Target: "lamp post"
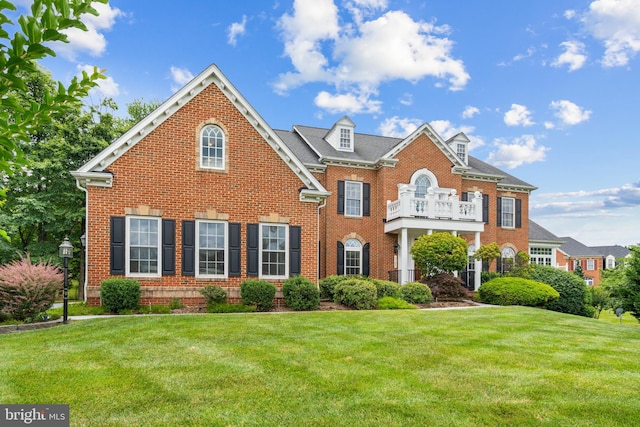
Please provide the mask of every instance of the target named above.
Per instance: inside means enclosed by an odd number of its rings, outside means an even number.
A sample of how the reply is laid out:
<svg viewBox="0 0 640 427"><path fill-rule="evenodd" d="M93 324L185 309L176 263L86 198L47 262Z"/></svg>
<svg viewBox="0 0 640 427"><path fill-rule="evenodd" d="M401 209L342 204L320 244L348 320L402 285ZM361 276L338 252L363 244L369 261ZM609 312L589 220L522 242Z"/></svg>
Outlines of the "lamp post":
<svg viewBox="0 0 640 427"><path fill-rule="evenodd" d="M64 277L63 300L63 324L68 324L68 261L73 255L73 247L69 241L69 239L65 237L64 241L59 245L59 255L64 261Z"/></svg>

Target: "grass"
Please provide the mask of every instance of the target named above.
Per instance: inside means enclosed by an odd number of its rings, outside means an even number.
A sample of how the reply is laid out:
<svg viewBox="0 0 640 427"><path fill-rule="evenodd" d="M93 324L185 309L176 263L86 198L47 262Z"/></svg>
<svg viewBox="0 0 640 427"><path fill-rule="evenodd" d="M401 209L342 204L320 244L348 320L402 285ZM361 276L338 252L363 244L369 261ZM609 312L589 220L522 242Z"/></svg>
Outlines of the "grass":
<svg viewBox="0 0 640 427"><path fill-rule="evenodd" d="M581 426L640 425L640 357L640 329L522 306L440 311L428 310L309 312L269 314L225 314L166 316L137 316L89 320L45 330L0 336L0 403L69 403L71 426L165 426L237 425L292 426L516 425Z"/></svg>
<svg viewBox="0 0 640 427"><path fill-rule="evenodd" d="M620 324L620 318L616 316L612 310L603 310L600 314L599 319L608 322ZM626 325L631 326L640 327L640 323L634 316L627 312L622 314L622 325Z"/></svg>

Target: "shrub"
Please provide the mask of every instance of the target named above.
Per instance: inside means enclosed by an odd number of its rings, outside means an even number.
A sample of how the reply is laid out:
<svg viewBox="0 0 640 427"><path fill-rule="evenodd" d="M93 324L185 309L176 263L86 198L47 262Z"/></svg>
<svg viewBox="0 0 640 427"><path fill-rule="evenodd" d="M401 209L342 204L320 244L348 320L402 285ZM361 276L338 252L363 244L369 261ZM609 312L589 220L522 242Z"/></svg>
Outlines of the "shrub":
<svg viewBox="0 0 640 427"><path fill-rule="evenodd" d="M0 267L0 309L16 320L34 321L37 315L49 309L53 304L63 283L63 277L58 268L47 263L32 264L29 256Z"/></svg>
<svg viewBox="0 0 640 427"><path fill-rule="evenodd" d="M421 270L426 271L428 277L441 273L449 273L462 270L468 265L468 247L466 241L460 237L454 236L450 233L444 232L436 232L430 235L425 234L416 239L411 248L411 254L417 267Z"/></svg>
<svg viewBox="0 0 640 427"><path fill-rule="evenodd" d="M381 310L406 309L417 309L416 305L413 305L402 299L387 296L380 298L377 302L377 308Z"/></svg>
<svg viewBox="0 0 640 427"><path fill-rule="evenodd" d="M256 311L256 307L252 305L239 304L219 303L211 302L213 303L208 304L207 311L209 313L241 313L254 312Z"/></svg>
<svg viewBox="0 0 640 427"><path fill-rule="evenodd" d="M314 310L319 307L320 293L316 285L309 280L300 276L289 278L283 283L282 290L285 305L297 311L308 310Z"/></svg>
<svg viewBox="0 0 640 427"><path fill-rule="evenodd" d="M319 284L320 288L320 297L323 298L333 300L334 298L334 289L337 284L343 281L349 279L345 276L333 275L321 279Z"/></svg>
<svg viewBox="0 0 640 427"><path fill-rule="evenodd" d="M559 295L552 287L543 283L517 277L503 277L494 279L486 283L482 284L478 291L481 302L498 305L517 305L538 307L557 299Z"/></svg>
<svg viewBox="0 0 640 427"><path fill-rule="evenodd" d="M428 285L418 282L412 282L404 285L401 288L402 297L406 302L416 304L426 304L432 302L433 299L431 291Z"/></svg>
<svg viewBox="0 0 640 427"><path fill-rule="evenodd" d="M433 298L437 299L455 299L468 298L469 294L468 290L463 286L463 282L458 278L450 274L442 273L426 279L426 283L430 288Z"/></svg>
<svg viewBox="0 0 640 427"><path fill-rule="evenodd" d="M377 299L377 292L376 287L371 281L360 279L347 279L336 285L334 289L334 302L353 308L360 310L372 309L376 307Z"/></svg>
<svg viewBox="0 0 640 427"><path fill-rule="evenodd" d="M372 281L376 287L377 293L378 298L388 297L397 298L401 298L401 293L400 286L398 283L386 280L377 279L373 279Z"/></svg>
<svg viewBox="0 0 640 427"><path fill-rule="evenodd" d="M134 310L138 308L141 293L140 288L140 284L136 280L128 279L112 278L103 281L100 288L100 296L103 304L110 312L119 313L125 310Z"/></svg>
<svg viewBox="0 0 640 427"><path fill-rule="evenodd" d="M179 309L185 307L185 305L181 303L180 299L176 297L174 297L170 303L167 306L168 309L171 310Z"/></svg>
<svg viewBox="0 0 640 427"><path fill-rule="evenodd" d="M251 279L243 282L240 290L242 301L245 305L255 305L258 311L267 311L273 307L273 301L275 297L276 287L271 283L261 280Z"/></svg>
<svg viewBox="0 0 640 427"><path fill-rule="evenodd" d="M589 301L589 295L587 291L587 286L581 278L572 273L547 266L535 265L531 274L532 279L549 285L555 289L560 294L559 298L545 305L547 309L564 313L586 316L592 313L588 310L586 306Z"/></svg>
<svg viewBox="0 0 640 427"><path fill-rule="evenodd" d="M212 303L223 303L226 301L227 293L220 286L212 285L208 285L199 290L204 299L207 304Z"/></svg>
<svg viewBox="0 0 640 427"><path fill-rule="evenodd" d="M497 272L481 271L481 283L485 283L496 278L502 277L502 274L501 274Z"/></svg>

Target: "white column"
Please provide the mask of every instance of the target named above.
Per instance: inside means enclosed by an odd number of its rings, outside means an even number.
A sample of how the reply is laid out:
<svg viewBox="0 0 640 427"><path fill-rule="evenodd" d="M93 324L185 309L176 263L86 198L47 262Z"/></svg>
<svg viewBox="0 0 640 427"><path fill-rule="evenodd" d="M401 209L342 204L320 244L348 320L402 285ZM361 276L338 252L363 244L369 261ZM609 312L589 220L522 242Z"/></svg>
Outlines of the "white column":
<svg viewBox="0 0 640 427"><path fill-rule="evenodd" d="M406 284L408 276L409 256L409 252L408 233L406 228L402 228L400 236L400 258L399 262L400 268L400 284Z"/></svg>
<svg viewBox="0 0 640 427"><path fill-rule="evenodd" d="M481 280L482 262L481 260L475 259L475 271L474 286L474 290L478 290L481 284ZM476 250L480 248L481 243L480 238L480 232L476 232L475 235L475 244Z"/></svg>

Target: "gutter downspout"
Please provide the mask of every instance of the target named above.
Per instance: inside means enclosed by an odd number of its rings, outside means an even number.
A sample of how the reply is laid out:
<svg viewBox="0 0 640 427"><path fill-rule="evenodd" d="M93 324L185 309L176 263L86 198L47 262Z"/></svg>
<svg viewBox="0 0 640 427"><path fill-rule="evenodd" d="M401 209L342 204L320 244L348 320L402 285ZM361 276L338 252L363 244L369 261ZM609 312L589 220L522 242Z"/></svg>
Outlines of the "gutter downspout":
<svg viewBox="0 0 640 427"><path fill-rule="evenodd" d="M76 179L76 187L85 193L85 232L84 230L85 238L85 244L83 249L85 253L84 254L84 283L82 284L83 288L83 301L86 305L87 299L88 271L88 248L89 244L88 233L88 191L86 187L81 186L78 179Z"/></svg>

